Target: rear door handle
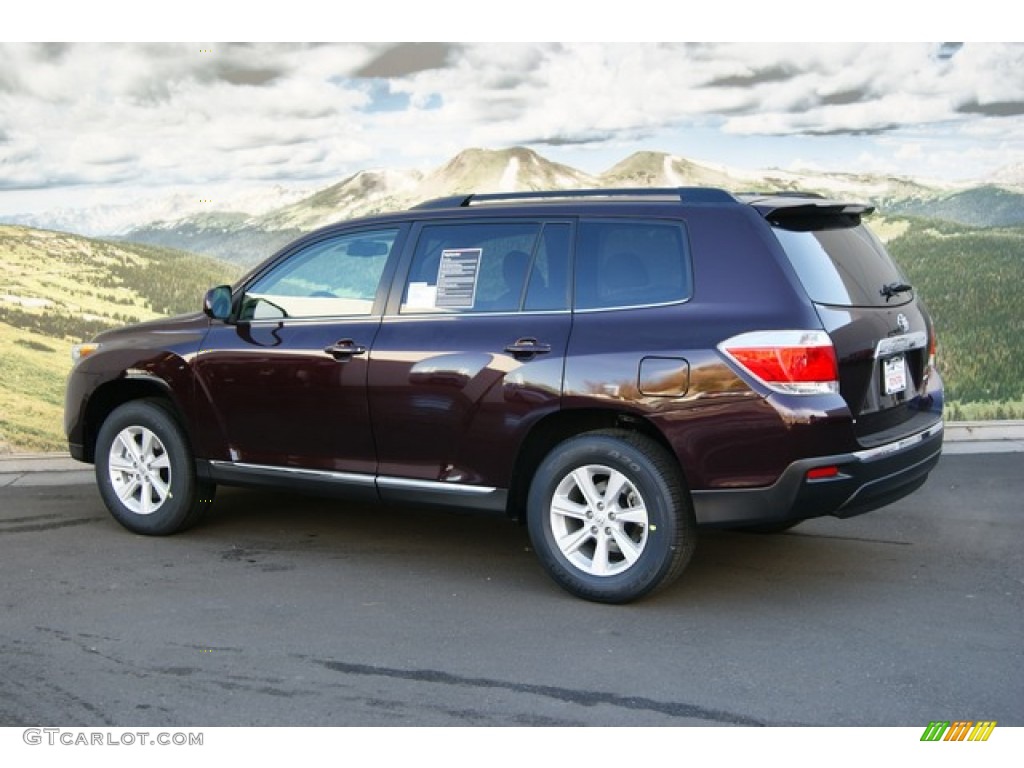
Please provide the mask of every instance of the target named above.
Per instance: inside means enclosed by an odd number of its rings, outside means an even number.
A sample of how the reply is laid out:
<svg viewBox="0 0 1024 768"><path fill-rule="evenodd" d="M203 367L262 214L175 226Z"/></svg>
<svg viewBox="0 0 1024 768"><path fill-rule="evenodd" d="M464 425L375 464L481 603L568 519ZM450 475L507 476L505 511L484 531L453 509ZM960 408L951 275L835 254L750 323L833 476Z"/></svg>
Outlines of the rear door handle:
<svg viewBox="0 0 1024 768"><path fill-rule="evenodd" d="M367 347L355 343L352 339L342 339L329 346L324 348L324 352L330 355L340 362L344 362L350 359L354 355L361 355L367 352Z"/></svg>
<svg viewBox="0 0 1024 768"><path fill-rule="evenodd" d="M504 351L513 355L516 359L525 360L540 354L546 354L551 352L551 345L538 342L535 338L521 338L514 343L505 347Z"/></svg>

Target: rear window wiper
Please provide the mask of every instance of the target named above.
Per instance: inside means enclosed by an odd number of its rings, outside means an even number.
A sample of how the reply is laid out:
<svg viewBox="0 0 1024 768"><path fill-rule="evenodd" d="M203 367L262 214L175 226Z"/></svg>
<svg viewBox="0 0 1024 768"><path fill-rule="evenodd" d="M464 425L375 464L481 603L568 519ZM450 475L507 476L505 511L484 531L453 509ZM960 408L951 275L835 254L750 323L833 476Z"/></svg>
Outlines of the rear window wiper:
<svg viewBox="0 0 1024 768"><path fill-rule="evenodd" d="M880 293L885 298L887 302L894 296L901 293L907 292L912 290L912 286L906 283L896 281L882 286Z"/></svg>

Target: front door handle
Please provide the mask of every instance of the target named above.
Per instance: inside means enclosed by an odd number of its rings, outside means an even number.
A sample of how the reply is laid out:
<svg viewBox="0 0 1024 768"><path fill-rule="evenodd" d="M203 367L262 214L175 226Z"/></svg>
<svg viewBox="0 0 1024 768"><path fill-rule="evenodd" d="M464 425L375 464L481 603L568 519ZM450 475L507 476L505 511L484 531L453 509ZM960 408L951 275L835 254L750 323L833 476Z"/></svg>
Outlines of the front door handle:
<svg viewBox="0 0 1024 768"><path fill-rule="evenodd" d="M367 352L367 347L355 343L352 339L342 339L329 346L324 348L324 352L330 355L340 362L348 361L354 355L361 355Z"/></svg>
<svg viewBox="0 0 1024 768"><path fill-rule="evenodd" d="M538 342L536 338L521 338L514 343L506 346L504 351L511 354L518 360L528 360L539 354L546 354L551 352L551 345Z"/></svg>

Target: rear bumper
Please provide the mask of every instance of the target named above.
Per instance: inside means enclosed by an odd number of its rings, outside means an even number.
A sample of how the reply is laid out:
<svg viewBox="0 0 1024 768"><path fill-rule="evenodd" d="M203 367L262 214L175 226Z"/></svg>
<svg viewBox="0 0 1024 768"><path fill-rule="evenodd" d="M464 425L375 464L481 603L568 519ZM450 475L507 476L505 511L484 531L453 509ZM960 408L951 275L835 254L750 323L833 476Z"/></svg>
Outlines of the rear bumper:
<svg viewBox="0 0 1024 768"><path fill-rule="evenodd" d="M725 527L779 523L829 515L844 518L868 512L896 501L920 487L940 459L943 434L943 422L939 420L927 428L907 437L857 452L800 460L791 464L773 485L761 488L694 491L692 495L698 524ZM808 470L833 466L838 468L837 476L819 479L807 479Z"/></svg>

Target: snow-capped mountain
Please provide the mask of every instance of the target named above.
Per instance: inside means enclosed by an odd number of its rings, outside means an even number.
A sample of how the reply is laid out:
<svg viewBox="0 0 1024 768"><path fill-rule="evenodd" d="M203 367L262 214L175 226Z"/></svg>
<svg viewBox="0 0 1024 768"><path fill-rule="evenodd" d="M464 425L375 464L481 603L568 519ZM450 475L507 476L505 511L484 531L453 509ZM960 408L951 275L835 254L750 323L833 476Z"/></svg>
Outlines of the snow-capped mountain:
<svg viewBox="0 0 1024 768"><path fill-rule="evenodd" d="M581 171L547 160L532 150L520 147L503 150L468 149L461 152L446 164L425 177L414 193L418 201L459 194L581 188L600 186L595 178Z"/></svg>
<svg viewBox="0 0 1024 768"><path fill-rule="evenodd" d="M87 207L52 209L42 213L33 213L7 217L5 222L20 225L74 233L87 236L122 236L137 228L160 222L177 222L190 217L200 217L212 213L228 213L245 217L257 216L308 197L311 190L273 185L239 190L223 189L206 190L201 193L194 190L175 190L126 203L101 203Z"/></svg>
<svg viewBox="0 0 1024 768"><path fill-rule="evenodd" d="M808 170L796 171L776 169L750 170L696 161L673 155L656 152L638 152L625 159L599 177L600 186L655 186L666 187L689 186L715 186L734 192L753 191L793 191L816 192L831 196L851 196L874 201L936 194L948 189L949 185L922 182L900 177L867 174L827 173Z"/></svg>
<svg viewBox="0 0 1024 768"><path fill-rule="evenodd" d="M413 194L423 175L416 171L390 170L369 170L359 172L338 183L325 188L293 203L252 219L252 225L269 230L297 230L308 231L345 218L370 214L402 207L407 196ZM339 211L346 213L339 218Z"/></svg>
<svg viewBox="0 0 1024 768"><path fill-rule="evenodd" d="M432 198L471 193L593 187L601 185L598 179L570 167L549 161L530 149L517 147L503 150L467 149L427 175L416 171L388 170L362 171L296 202L258 216L242 216L232 213L209 213L150 223L127 233L127 238L158 245L196 251L244 264L254 263L300 234L334 222L390 210L400 210Z"/></svg>
<svg viewBox="0 0 1024 768"><path fill-rule="evenodd" d="M243 264L253 264L302 233L338 221L389 210L400 210L433 198L462 194L572 188L715 186L734 192L798 190L872 202L884 213L936 217L976 226L1024 225L1024 166L1008 166L987 184L948 184L880 174L831 173L811 170L745 169L698 161L667 153L648 151L632 154L597 176L548 160L529 148L515 147L501 150L466 149L432 172L394 169L363 170L313 193L279 187L252 190L201 201L183 192L129 206L95 208L82 211L62 211L20 219L17 223L94 235L116 235L138 241L199 252Z"/></svg>

